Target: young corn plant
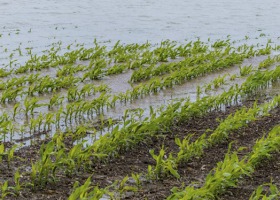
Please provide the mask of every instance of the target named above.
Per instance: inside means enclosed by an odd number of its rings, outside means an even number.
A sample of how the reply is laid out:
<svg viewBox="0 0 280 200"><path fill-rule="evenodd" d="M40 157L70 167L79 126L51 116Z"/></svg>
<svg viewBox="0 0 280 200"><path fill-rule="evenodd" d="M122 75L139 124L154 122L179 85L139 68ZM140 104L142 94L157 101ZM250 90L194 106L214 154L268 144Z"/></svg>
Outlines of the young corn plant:
<svg viewBox="0 0 280 200"><path fill-rule="evenodd" d="M259 65L258 69L263 69L267 68L275 63L278 59L278 57L273 58L272 59L269 55L268 58L263 61L259 63Z"/></svg>
<svg viewBox="0 0 280 200"><path fill-rule="evenodd" d="M49 110L53 108L55 107L53 106L57 106L61 105L64 99L64 97L59 95L60 94L56 94L52 96L49 102L48 107Z"/></svg>
<svg viewBox="0 0 280 200"><path fill-rule="evenodd" d="M56 127L58 128L59 127L61 118L64 112L63 109L63 107L60 107L57 111L55 115L55 119Z"/></svg>
<svg viewBox="0 0 280 200"><path fill-rule="evenodd" d="M141 182L141 178L142 174L136 174L132 173L131 176L135 182L136 185L138 189L140 189L142 184Z"/></svg>
<svg viewBox="0 0 280 200"><path fill-rule="evenodd" d="M15 158L14 153L16 149L18 146L19 145L14 145L7 151L6 155L7 153L7 159L8 169L10 169L11 163L11 161Z"/></svg>
<svg viewBox="0 0 280 200"><path fill-rule="evenodd" d="M13 108L13 119L15 120L16 115L18 110L19 110L20 106L20 103L16 103Z"/></svg>
<svg viewBox="0 0 280 200"><path fill-rule="evenodd" d="M52 141L45 145L42 145L40 149L40 160L38 160L34 165L32 162L31 179L33 188L45 186L47 182L51 181L49 179L49 178L52 174L53 171L56 167L51 158L52 155L55 155L55 148L54 141L53 143ZM53 181L55 177L52 177L52 179Z"/></svg>
<svg viewBox="0 0 280 200"><path fill-rule="evenodd" d="M45 116L45 121L43 129L45 131L47 131L51 129L51 125L55 122L54 117L54 113L47 113Z"/></svg>
<svg viewBox="0 0 280 200"><path fill-rule="evenodd" d="M3 182L5 183L0 183L1 191L1 199L5 199L8 195L13 195L15 194L11 192L10 189L9 184L8 186L8 181Z"/></svg>
<svg viewBox="0 0 280 200"><path fill-rule="evenodd" d="M31 136L32 130L35 134L36 130L36 127L38 123L38 120L33 118L31 118L30 123L30 124L29 128L30 126L30 131L29 132Z"/></svg>
<svg viewBox="0 0 280 200"><path fill-rule="evenodd" d="M71 195L68 198L68 200L86 199L97 200L101 199L104 197L108 197L111 199L113 199L114 195L113 193L109 191L109 188L105 188L101 189L97 186L95 187L91 186L91 177L89 177L83 185L79 186L78 187L79 183L77 181L74 185L73 193L72 191Z"/></svg>
<svg viewBox="0 0 280 200"><path fill-rule="evenodd" d="M14 158L14 153L16 149L18 146L19 145L15 145L10 148L11 149L5 150L4 144L1 144L0 147L0 162L2 162L4 156L5 160L6 158L7 160L8 169L10 169L10 166L11 162Z"/></svg>
<svg viewBox="0 0 280 200"><path fill-rule="evenodd" d="M91 185L91 177L89 177L83 185L79 187L78 186L79 183L77 181L74 185L74 190L69 197L68 200L85 199L89 199L89 193L88 193L93 187Z"/></svg>
<svg viewBox="0 0 280 200"><path fill-rule="evenodd" d="M23 87L21 86L14 89L15 88L7 88L7 90L3 91L2 94L0 101L3 105L4 104L8 101L8 102L15 101L17 97L21 96L23 93Z"/></svg>
<svg viewBox="0 0 280 200"><path fill-rule="evenodd" d="M71 148L67 156L67 157L64 162L67 167L66 166L66 171L65 171L67 176L72 176L70 175L74 174L75 170L76 169L80 168L82 166L83 162L84 155L83 150L83 143L81 143L76 145L72 148ZM89 157L90 157L89 153L88 156Z"/></svg>
<svg viewBox="0 0 280 200"><path fill-rule="evenodd" d="M34 109L42 106L44 104L39 104L38 101L39 103L39 99L35 97L31 98L33 99L25 98L24 103L24 107L23 109L26 117L28 120L28 115L30 114L33 118L34 113Z"/></svg>
<svg viewBox="0 0 280 200"><path fill-rule="evenodd" d="M123 195L127 192L137 192L138 190L138 188L133 186L128 185L127 182L129 179L129 177L127 176L125 177L120 181L117 181L114 183L115 187L114 189L117 191L118 191L120 199L121 198L123 198Z"/></svg>
<svg viewBox="0 0 280 200"><path fill-rule="evenodd" d="M180 178L180 176L176 169L177 169L177 166L175 158L173 158L172 153L171 155L170 153L168 158L165 158L165 151L163 147L162 147L159 153L159 155L155 155L154 150L150 150L150 153L155 161L156 161L156 165L154 167L152 166L148 166L148 173L147 175L149 179L160 179L167 175L171 174L177 178Z"/></svg>
<svg viewBox="0 0 280 200"><path fill-rule="evenodd" d="M220 76L214 79L213 82L214 88L217 88L224 84L225 84L225 78L228 76L226 75L222 76Z"/></svg>
<svg viewBox="0 0 280 200"><path fill-rule="evenodd" d="M245 66L243 67L239 66L240 72L240 76L242 77L247 75L251 73L253 69L253 66L251 65L247 66Z"/></svg>
<svg viewBox="0 0 280 200"><path fill-rule="evenodd" d="M191 185L187 187L182 191L179 191L175 188L173 188L173 194L168 197L169 200L178 199L187 199L185 200L192 199L214 199L228 187L235 187L238 180L240 178L244 175L249 175L253 170L252 166L247 164L245 159L239 160L236 152L231 153L228 151L223 162L219 162L214 170L207 175L205 182L203 186L199 188L195 188L195 187Z"/></svg>
<svg viewBox="0 0 280 200"><path fill-rule="evenodd" d="M6 155L5 148L4 144L2 144L4 143L0 144L0 162L2 162L4 156Z"/></svg>
<svg viewBox="0 0 280 200"><path fill-rule="evenodd" d="M279 199L280 195L280 192L276 185L271 182L271 183L264 184L257 187L257 188L252 194L249 199L250 200L270 200ZM268 187L269 187L269 191L268 191L264 189Z"/></svg>
<svg viewBox="0 0 280 200"><path fill-rule="evenodd" d="M230 81L232 81L236 79L238 77L236 76L238 75L234 74L230 76Z"/></svg>
<svg viewBox="0 0 280 200"><path fill-rule="evenodd" d="M206 134L204 134L192 143L190 140L192 136L193 135L189 135L187 136L182 140L181 140L178 138L175 139L175 143L178 145L180 150L179 151L176 158L176 163L178 164L180 163L189 161L192 158L196 156L200 156L203 154L204 150L208 145L206 138Z"/></svg>
<svg viewBox="0 0 280 200"><path fill-rule="evenodd" d="M19 196L20 192L22 189L22 184L20 182L21 175L18 170L17 170L14 175L14 179L15 185L13 188L15 195Z"/></svg>

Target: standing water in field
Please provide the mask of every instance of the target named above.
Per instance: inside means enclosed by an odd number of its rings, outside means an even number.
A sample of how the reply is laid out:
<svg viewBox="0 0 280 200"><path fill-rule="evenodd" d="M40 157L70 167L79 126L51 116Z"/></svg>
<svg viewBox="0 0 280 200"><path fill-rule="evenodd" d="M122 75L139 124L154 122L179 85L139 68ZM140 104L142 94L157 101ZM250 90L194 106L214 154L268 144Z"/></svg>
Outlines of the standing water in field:
<svg viewBox="0 0 280 200"><path fill-rule="evenodd" d="M5 66L9 68L18 67L33 56L44 54L43 50L50 49L57 45L62 48L61 53L68 50L67 46L72 44L71 49L79 49L83 43L85 48L93 46L94 38L109 49L119 40L123 43L138 43L142 44L149 41L152 45L167 39L185 43L197 40L197 36L205 41L209 38L213 41L220 39L230 39L237 43L245 39L247 44L256 43L266 44L268 39L278 44L280 28L276 19L277 14L277 7L280 3L274 0L270 0L264 5L261 0L243 2L239 1L227 2L220 0L209 1L203 0L189 2L176 0L172 2L162 0L156 1L132 1L122 0L112 1L106 0L101 2L85 0L79 1L63 1L53 0L37 2L33 0L15 1L0 0L0 68ZM128 105L120 104L108 112L106 117L121 118L125 109L143 108L148 114L149 106L158 106L168 103L174 99L190 97L192 101L196 100L198 87L204 90L214 79L225 76L226 81L230 79L229 74L238 76L240 70L236 67L212 74L206 77L202 77L184 84L173 89L168 89L157 94L138 99ZM126 73L115 76L107 76L100 81L92 82L96 84L103 82L111 88L114 94L132 89L128 81L132 71L126 71ZM213 91L213 95L226 90L236 83L242 84L241 77ZM15 105L3 103L0 108L10 114ZM48 103L52 94L45 94L40 96L42 103ZM35 114L48 112L47 106L43 106L35 110ZM56 72L51 69L41 72L56 77ZM248 65L260 62L259 58L252 58ZM18 115L17 121L23 122L24 115ZM12 77L2 78L4 82ZM66 90L63 95L68 95Z"/></svg>
<svg viewBox="0 0 280 200"><path fill-rule="evenodd" d="M95 38L99 41L106 41L110 40L113 42L120 40L126 43L142 43L148 40L153 43L159 42L166 39L181 41L198 37L205 39L209 38L214 39L221 39L229 35L234 39L238 39L242 38L246 35L252 38L258 37L262 33L272 39L278 38L280 30L278 15L280 2L275 0L267 0L266 2L259 0L237 1L221 0L212 0L185 1L177 0L173 1L157 0L146 1L136 0L132 1L126 0L106 0L102 1L82 0L78 1L52 0L45 0L41 1L29 0L18 1L0 0L0 51L4 53L0 56L1 61L6 52L5 49L11 50L20 47L32 47L37 53L44 49L53 42L61 41L65 44L70 44L74 42L89 44Z"/></svg>
<svg viewBox="0 0 280 200"><path fill-rule="evenodd" d="M275 152L279 151L280 95L280 32L279 1L273 0L262 1L258 0L237 1L221 0L176 0L172 1L160 0L38 0L0 0L0 195L0 199L25 199L29 197L33 199L104 199L186 199L195 197L205 199L210 196L216 199L225 191L226 199L249 199L248 195L258 188L255 193L261 195L275 192L280 193L276 188L280 183L279 177L280 161L268 157L280 158ZM254 183L269 183L260 188ZM234 195L240 189L246 193ZM180 191L185 184L187 189Z"/></svg>

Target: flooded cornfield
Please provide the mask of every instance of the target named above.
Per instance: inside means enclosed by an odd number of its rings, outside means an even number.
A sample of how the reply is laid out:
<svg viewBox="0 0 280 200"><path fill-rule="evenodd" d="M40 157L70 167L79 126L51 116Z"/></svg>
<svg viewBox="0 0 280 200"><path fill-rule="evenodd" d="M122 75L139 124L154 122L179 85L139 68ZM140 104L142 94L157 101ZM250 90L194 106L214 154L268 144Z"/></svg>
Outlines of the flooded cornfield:
<svg viewBox="0 0 280 200"><path fill-rule="evenodd" d="M149 1L108 1L67 1L49 0L37 2L32 0L14 1L0 0L0 143L0 193L1 199L157 199L280 199L279 163L280 137L280 93L280 31L278 11L280 5L278 1L212 1Z"/></svg>

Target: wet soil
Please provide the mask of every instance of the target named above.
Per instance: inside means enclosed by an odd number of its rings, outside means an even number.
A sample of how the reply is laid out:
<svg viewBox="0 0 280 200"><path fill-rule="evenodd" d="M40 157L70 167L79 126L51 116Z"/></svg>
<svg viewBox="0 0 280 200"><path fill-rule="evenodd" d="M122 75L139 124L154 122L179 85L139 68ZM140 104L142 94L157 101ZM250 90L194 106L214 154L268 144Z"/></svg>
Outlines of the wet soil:
<svg viewBox="0 0 280 200"><path fill-rule="evenodd" d="M242 106L233 106L227 108L224 112L220 111L213 111L202 117L195 118L182 122L175 122L168 133L163 133L156 137L151 138L139 144L126 152L122 152L118 158L115 158L105 163L94 163L88 171L82 170L71 177L67 177L62 173L58 174L56 182L50 183L43 188L37 188L34 190L28 185L24 186L18 196L8 196L8 199L66 199L71 194L73 186L76 181L83 184L88 177L92 176L92 183L102 188L111 185L117 180L122 180L126 175L130 176L133 173L143 173L143 179L142 184L138 192L134 193L126 193L121 199L164 199L171 194L172 187L183 187L194 182L198 187L202 185L206 176L210 170L214 168L218 162L223 160L225 154L228 150L228 142L235 141L232 146L233 151L242 146L248 147L244 151L240 152L240 156L249 152L256 139L268 132L271 128L280 123L280 108L276 108L269 116L263 117L256 121L248 124L248 126L240 129L231 135L228 140L210 148L205 150L205 153L199 158L194 158L189 162L180 165L178 171L181 177L179 179L169 176L158 180L146 181L145 176L149 164L154 166L155 162L149 152L153 148L157 154L160 149L164 145L167 155L172 152L174 153L178 152L178 148L174 141L175 137L183 138L189 134L193 134L194 139L202 134L209 129L213 130L219 125L219 121L224 119L230 114L234 112ZM277 175L278 178L274 179L280 185L280 181L278 175L280 163L276 155L275 160L268 162L258 168L251 178L245 178L236 189L230 189L224 194L224 199L243 199L247 198L259 183L269 182L271 177ZM23 148L15 153L16 158L12 161L9 169L5 158L0 165L0 181L9 180L9 185L13 186L13 175L16 169L22 171L26 171L39 157L40 144L48 142L47 140L32 146ZM22 184L30 181L28 175L23 173L21 179ZM246 101L243 106L251 107L254 101Z"/></svg>
<svg viewBox="0 0 280 200"><path fill-rule="evenodd" d="M258 186L272 182L274 184L278 187L279 190L280 186L280 159L279 152L274 152L276 153L272 154L271 158L268 160L263 161L260 165L256 167L255 171L252 175L251 177L245 177L241 180L240 181L236 188L229 188L221 197L222 200L231 200L238 199L242 200L244 199L248 200L252 194L257 188ZM270 129L268 124L280 124L280 111L279 107L271 116L266 118L268 120L263 122L263 126L268 128L267 133ZM259 128L260 127L256 126L255 127L251 127L253 130L258 131L263 131L263 129L259 129Z"/></svg>
<svg viewBox="0 0 280 200"><path fill-rule="evenodd" d="M272 158L261 163L261 165L257 167L255 172L253 173L251 177L245 177L241 180L236 188L230 188L222 195L220 199L223 200L233 200L237 199L244 200L248 200L252 194L257 188L258 186L272 182L274 184L279 188L280 186L280 158L279 153L276 153L271 157Z"/></svg>
<svg viewBox="0 0 280 200"><path fill-rule="evenodd" d="M203 183L207 174L216 166L217 162L222 161L228 149L228 145L230 141L235 141L232 146L232 150L236 150L240 147L248 147L244 151L240 152L239 156L242 156L249 152L257 139L263 136L263 134L268 132L276 125L280 123L280 108L277 108L270 116L264 117L255 122L250 123L247 127L242 128L231 135L228 140L222 143L205 150L203 157L193 159L192 161L185 164L180 165L178 170L181 177L179 180L172 178L164 178L163 181L158 181L150 183L144 186L140 192L133 196L133 198L127 198L130 199L143 199L143 197L150 199L165 199L171 192L172 187L182 187L182 185L188 185L194 182L197 187L202 186ZM263 170L259 171L257 170L255 174L256 178L260 178L258 173L264 174ZM232 199L240 199L236 194L231 194ZM272 176L271 175L266 177L265 176L261 177L269 181ZM186 126L181 128L182 132L187 130L190 128ZM273 172L269 170L265 172L267 176ZM279 175L277 182L280 184ZM272 162L274 167L277 163ZM276 172L279 172L280 168L277 169ZM245 183L241 187L249 184ZM271 167L270 170L276 170ZM278 167L280 165L278 162ZM225 199L230 199L226 197Z"/></svg>

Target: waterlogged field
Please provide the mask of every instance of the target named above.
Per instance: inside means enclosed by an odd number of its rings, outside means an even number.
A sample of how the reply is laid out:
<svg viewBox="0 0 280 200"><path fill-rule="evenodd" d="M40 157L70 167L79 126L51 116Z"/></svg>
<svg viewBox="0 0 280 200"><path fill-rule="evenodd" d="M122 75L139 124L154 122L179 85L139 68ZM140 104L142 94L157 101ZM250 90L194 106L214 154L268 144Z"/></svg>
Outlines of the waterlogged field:
<svg viewBox="0 0 280 200"><path fill-rule="evenodd" d="M179 43L168 40L155 44L149 42L125 44L121 42L106 44L95 41L91 45L54 43L41 53L34 53L31 48L23 49L19 47L10 52L4 49L9 56L0 70L0 104L1 108L0 123L1 136L0 151L0 194L2 199L189 199L278 199L280 195L279 189L280 179L278 175L280 167L279 153L280 143L280 107L279 85L280 69L279 41L268 39L265 43L249 42L246 36L244 40L232 41L229 36L226 40L213 40L203 41L199 39ZM18 62L23 56L27 62ZM263 41L264 33L258 37Z"/></svg>

